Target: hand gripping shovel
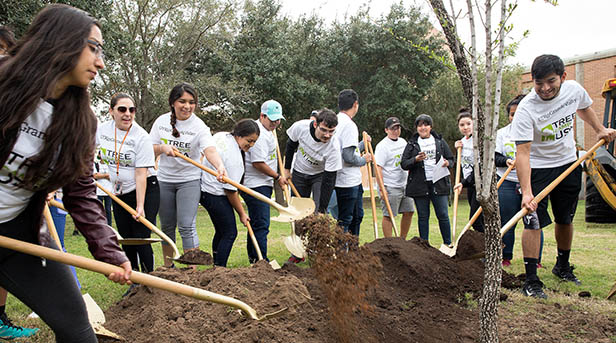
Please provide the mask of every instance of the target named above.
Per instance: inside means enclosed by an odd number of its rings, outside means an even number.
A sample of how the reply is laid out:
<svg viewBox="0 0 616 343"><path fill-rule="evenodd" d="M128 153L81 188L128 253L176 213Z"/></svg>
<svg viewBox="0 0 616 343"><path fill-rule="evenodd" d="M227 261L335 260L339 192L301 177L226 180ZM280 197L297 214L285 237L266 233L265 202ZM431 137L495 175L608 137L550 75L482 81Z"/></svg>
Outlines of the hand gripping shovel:
<svg viewBox="0 0 616 343"><path fill-rule="evenodd" d="M119 243L123 245L139 245L156 243L162 241L162 239L152 238L130 238L126 239L121 236L112 226L111 228L117 237ZM53 199L49 200L49 204L62 210L68 212L64 207L63 204Z"/></svg>
<svg viewBox="0 0 616 343"><path fill-rule="evenodd" d="M388 194L385 187L383 179L382 173L375 161L373 160L374 164L374 168L376 173L377 182L379 187L381 191L381 194L385 203L388 213L392 223L392 227L394 235L394 237L399 235L397 230L397 226L393 212L388 198ZM374 152L372 147L371 142L367 142L368 151L374 157Z"/></svg>
<svg viewBox="0 0 616 343"><path fill-rule="evenodd" d="M455 239L456 235L457 217L459 197L461 190L454 192L453 209L453 221L452 225L451 238ZM461 170L461 155L462 147L458 147L457 150L456 172L455 179L455 185L460 184Z"/></svg>
<svg viewBox="0 0 616 343"><path fill-rule="evenodd" d="M279 315L288 310L288 308L284 308L276 312L259 317L255 310L240 300L201 289L153 276L148 274L132 271L130 279L132 282L190 297L201 300L227 305L241 310L245 315L254 320L262 321ZM9 238L4 236L0 236L0 247L17 251L27 254L40 257L107 275L114 273L124 273L124 270L118 266L72 254Z"/></svg>
<svg viewBox="0 0 616 343"><path fill-rule="evenodd" d="M173 248L174 254L171 259L179 263L191 265L202 264L186 259L182 259L180 255L176 245L170 238L154 225L150 222L143 216L139 216L138 220L148 228L159 236L168 244ZM135 217L138 213L132 208L108 190L95 181L95 184L108 195L118 204L124 208L128 212Z"/></svg>
<svg viewBox="0 0 616 343"><path fill-rule="evenodd" d="M272 220L277 219L276 221L283 222L290 222L301 219L313 213L314 211L314 202L310 199L303 199L305 198L298 199L287 207L282 206L271 199L266 197L259 193L232 180L227 177L223 176L223 181L256 198L266 203L275 208L279 211L280 215ZM193 160L176 151L174 151L176 157L179 157L199 168L212 175L217 177L218 173L212 169L208 168Z"/></svg>
<svg viewBox="0 0 616 343"><path fill-rule="evenodd" d="M372 169L370 163L366 163L367 173L370 193L371 207L373 220L374 232L375 240L378 239L378 224L377 219L375 199L374 188L372 177ZM367 133L363 131L363 138L364 146L367 150L367 143L368 145L367 137Z"/></svg>
<svg viewBox="0 0 616 343"><path fill-rule="evenodd" d="M482 207L479 207L470 220L465 226L456 240L454 245L451 247L447 245L443 244L440 246L439 250L443 253L451 257L455 256L460 240L464 233L465 233L471 228L474 223L482 213ZM497 185L498 190L515 165L515 161L514 164L510 165L503 175L499 181Z"/></svg>
<svg viewBox="0 0 616 343"><path fill-rule="evenodd" d="M594 152L600 147L605 144L605 140L601 139L588 151L569 167L565 171L538 194L532 201L537 204L543 199L565 178L579 165L586 159L591 157ZM501 237L517 224L517 222L527 215L530 211L526 208L523 208L501 228L500 233ZM486 252L480 252L465 259L471 259L480 258L484 256Z"/></svg>
<svg viewBox="0 0 616 343"><path fill-rule="evenodd" d="M304 245L302 239L296 235L295 230L295 225L294 220L291 224L291 235L284 238L283 242L288 251L295 256L301 259L306 257L306 253ZM294 206L296 199L302 198L293 184L289 178L288 182L292 189L294 193L295 197L291 198L289 190L286 186L283 190L287 202L290 206ZM275 140L276 144L276 148L278 159L279 170L281 173L284 169L284 167L276 133L274 129L273 133ZM272 220L276 220L273 217Z"/></svg>

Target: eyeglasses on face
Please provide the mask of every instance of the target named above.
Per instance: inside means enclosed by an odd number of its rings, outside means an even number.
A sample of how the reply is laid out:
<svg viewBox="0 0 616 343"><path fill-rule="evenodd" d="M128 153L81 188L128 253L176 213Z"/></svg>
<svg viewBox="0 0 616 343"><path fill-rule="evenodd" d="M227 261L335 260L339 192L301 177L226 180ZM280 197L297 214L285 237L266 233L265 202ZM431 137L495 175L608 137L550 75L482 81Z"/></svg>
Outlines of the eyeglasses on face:
<svg viewBox="0 0 616 343"><path fill-rule="evenodd" d="M88 39L87 42L89 44L94 45L92 46L94 47L90 46L91 51L94 53L97 58L104 58L104 52L102 44L93 40Z"/></svg>
<svg viewBox="0 0 616 343"><path fill-rule="evenodd" d="M126 106L118 106L116 110L121 113L125 113L128 110L131 114L134 113L135 113L136 109L135 107L131 107L127 108Z"/></svg>

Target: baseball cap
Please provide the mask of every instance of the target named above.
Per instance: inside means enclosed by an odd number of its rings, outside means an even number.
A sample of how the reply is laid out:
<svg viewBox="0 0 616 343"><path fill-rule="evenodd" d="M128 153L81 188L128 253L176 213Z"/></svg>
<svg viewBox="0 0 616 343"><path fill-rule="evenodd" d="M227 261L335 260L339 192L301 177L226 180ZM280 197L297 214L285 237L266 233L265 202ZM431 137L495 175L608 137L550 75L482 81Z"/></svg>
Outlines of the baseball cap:
<svg viewBox="0 0 616 343"><path fill-rule="evenodd" d="M280 103L274 100L269 100L265 102L264 102L261 107L261 113L265 114L271 121L275 121L281 119L285 119L283 116L282 111L282 107Z"/></svg>
<svg viewBox="0 0 616 343"><path fill-rule="evenodd" d="M400 120L396 117L389 117L385 122L385 127L388 129L392 128L392 127L397 125L402 126Z"/></svg>

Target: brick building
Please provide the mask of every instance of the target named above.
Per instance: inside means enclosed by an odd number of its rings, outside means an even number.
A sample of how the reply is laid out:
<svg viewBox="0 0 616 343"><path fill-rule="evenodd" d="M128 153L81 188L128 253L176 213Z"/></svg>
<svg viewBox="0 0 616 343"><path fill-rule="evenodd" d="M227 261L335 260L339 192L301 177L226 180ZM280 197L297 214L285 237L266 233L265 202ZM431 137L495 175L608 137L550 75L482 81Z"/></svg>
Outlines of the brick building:
<svg viewBox="0 0 616 343"><path fill-rule="evenodd" d="M605 81L610 78L616 78L616 48L566 59L564 59L567 79L575 80L586 89L593 101L592 107L597 115L602 123L605 101L601 94L601 90ZM587 125L584 125L583 121L577 118L575 127L576 133L576 141L586 148L592 147L596 142L596 136L594 130ZM530 90L533 86L529 68L522 76L521 86L524 91Z"/></svg>

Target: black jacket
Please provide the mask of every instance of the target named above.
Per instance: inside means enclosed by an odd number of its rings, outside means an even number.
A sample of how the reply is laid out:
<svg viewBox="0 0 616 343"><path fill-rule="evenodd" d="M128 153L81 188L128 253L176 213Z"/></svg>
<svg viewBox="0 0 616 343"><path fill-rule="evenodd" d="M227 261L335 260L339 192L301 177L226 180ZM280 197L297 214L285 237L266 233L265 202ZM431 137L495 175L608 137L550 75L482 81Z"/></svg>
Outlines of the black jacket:
<svg viewBox="0 0 616 343"><path fill-rule="evenodd" d="M419 134L415 133L409 140L403 154L401 161L401 168L409 171L406 188L405 192L407 196L412 197L429 196L428 187L426 183L424 165L424 161L416 162L415 157L420 153L420 147L418 143ZM435 139L436 151L436 160L439 161L442 155L449 163L450 167L454 165L453 155L448 145L437 132L432 131L431 134ZM445 177L434 183L434 190L436 195L449 195L451 188L451 182L449 177Z"/></svg>

